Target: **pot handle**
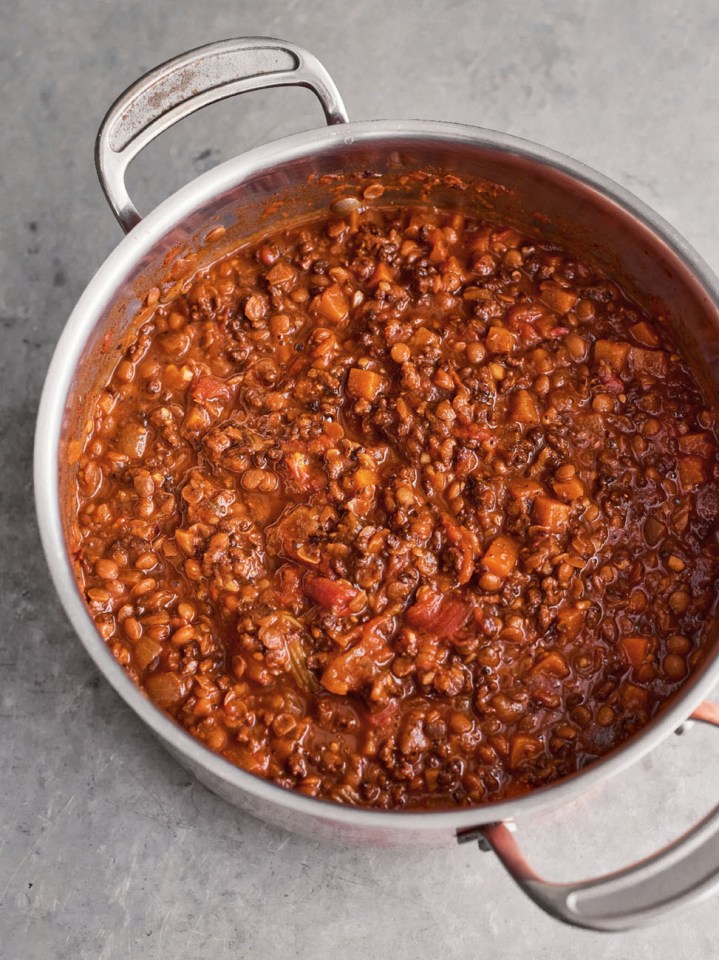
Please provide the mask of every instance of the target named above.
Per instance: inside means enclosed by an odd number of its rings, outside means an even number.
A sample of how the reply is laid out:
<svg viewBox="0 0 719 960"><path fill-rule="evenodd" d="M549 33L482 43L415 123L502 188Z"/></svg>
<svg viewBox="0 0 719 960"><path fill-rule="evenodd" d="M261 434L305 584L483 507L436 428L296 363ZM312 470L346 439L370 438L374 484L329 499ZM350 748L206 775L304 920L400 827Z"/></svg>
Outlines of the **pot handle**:
<svg viewBox="0 0 719 960"><path fill-rule="evenodd" d="M341 97L331 77L319 61L307 51L291 43L269 38L254 37L224 40L200 47L172 59L152 70L129 87L114 103L103 120L97 136L95 153L96 167L102 188L115 216L126 233L142 220L126 189L125 176L128 165L155 137L200 108L236 94L275 86L303 86L313 91L320 101L328 124L348 123L348 117Z"/></svg>
<svg viewBox="0 0 719 960"><path fill-rule="evenodd" d="M552 883L538 876L526 860L507 823L495 823L479 828L466 838L478 838L481 849L494 851L523 892L547 913L561 921L574 926L599 931L620 931L647 924L674 910L700 901L719 890L719 805L696 825L677 840L655 854L626 868L604 876L575 883ZM719 704L703 702L689 718L719 726ZM684 733L685 724L677 732Z"/></svg>

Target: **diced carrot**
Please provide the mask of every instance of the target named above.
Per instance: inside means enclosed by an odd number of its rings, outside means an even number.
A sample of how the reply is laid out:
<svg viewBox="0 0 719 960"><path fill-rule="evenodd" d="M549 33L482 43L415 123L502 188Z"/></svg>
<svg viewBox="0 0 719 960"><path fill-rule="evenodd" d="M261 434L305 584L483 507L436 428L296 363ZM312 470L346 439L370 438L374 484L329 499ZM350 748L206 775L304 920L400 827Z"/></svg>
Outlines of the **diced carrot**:
<svg viewBox="0 0 719 960"><path fill-rule="evenodd" d="M639 666L644 660L647 653L649 641L647 637L639 636L625 636L620 642L625 655L629 663L633 666Z"/></svg>
<svg viewBox="0 0 719 960"><path fill-rule="evenodd" d="M331 440L331 445L333 445L344 438L345 434L344 430L341 424L336 421L327 421L323 427L323 434Z"/></svg>
<svg viewBox="0 0 719 960"><path fill-rule="evenodd" d="M541 284L541 297L552 309L561 314L565 314L573 308L577 299L577 295L573 292L565 289L555 283L549 281Z"/></svg>
<svg viewBox="0 0 719 960"><path fill-rule="evenodd" d="M514 734L511 739L509 762L511 767L516 768L525 762L533 759L542 751L542 744L537 738L522 734Z"/></svg>
<svg viewBox="0 0 719 960"><path fill-rule="evenodd" d="M642 320L632 325L630 328L632 334L637 341L644 346L649 347L659 347L660 340L652 326L646 321Z"/></svg>
<svg viewBox="0 0 719 960"><path fill-rule="evenodd" d="M487 331L485 343L487 349L490 353L499 354L511 353L514 349L516 344L516 336L509 330L505 328L497 326L493 326Z"/></svg>
<svg viewBox="0 0 719 960"><path fill-rule="evenodd" d="M349 311L349 304L339 285L335 283L325 289L322 294L313 301L313 305L321 315L325 317L332 322L339 323L343 321L347 318Z"/></svg>
<svg viewBox="0 0 719 960"><path fill-rule="evenodd" d="M630 348L630 344L624 341L620 342L604 339L596 340L594 354L596 359L605 362L616 371L622 371L629 355Z"/></svg>
<svg viewBox="0 0 719 960"><path fill-rule="evenodd" d="M551 650L542 655L532 669L532 674L541 674L550 675L562 679L568 676L570 671L565 658L559 651Z"/></svg>
<svg viewBox="0 0 719 960"><path fill-rule="evenodd" d="M679 478L682 486L685 491L689 491L702 484L707 482L707 475L706 464L703 458L696 456L683 456L678 458L678 468Z"/></svg>
<svg viewBox="0 0 719 960"><path fill-rule="evenodd" d="M368 487L376 485L378 476L376 471L360 467L356 472L353 479L354 488L355 492L360 492Z"/></svg>
<svg viewBox="0 0 719 960"><path fill-rule="evenodd" d="M482 565L487 571L500 577L504 578L511 574L517 565L519 553L517 545L510 537L499 535L492 542L483 556Z"/></svg>
<svg viewBox="0 0 719 960"><path fill-rule="evenodd" d="M414 347L419 348L420 350L427 346L434 346L437 342L436 334L425 326L420 326L415 330L410 339L410 344Z"/></svg>
<svg viewBox="0 0 719 960"><path fill-rule="evenodd" d="M517 500L526 501L532 500L539 495L545 493L543 485L537 481L531 479L517 478L509 481L508 486L511 495Z"/></svg>
<svg viewBox="0 0 719 960"><path fill-rule="evenodd" d="M133 646L134 659L141 672L144 671L162 652L163 648L161 644L147 637L143 637Z"/></svg>
<svg viewBox="0 0 719 960"><path fill-rule="evenodd" d="M277 286L286 287L295 279L296 273L293 267L285 261L280 260L270 269L266 275L266 280L270 285Z"/></svg>
<svg viewBox="0 0 719 960"><path fill-rule="evenodd" d="M561 639L566 642L575 639L579 634L584 624L585 615L583 610L573 605L568 605L559 609L557 613L557 628Z"/></svg>
<svg viewBox="0 0 719 960"><path fill-rule="evenodd" d="M370 280L370 285L375 286L384 281L391 283L395 283L395 276L388 264L383 261L379 261L374 271Z"/></svg>
<svg viewBox="0 0 719 960"><path fill-rule="evenodd" d="M659 378L663 378L667 376L668 372L668 358L666 353L661 350L653 350L636 347L632 347L630 357L631 359L632 369L635 374L644 374Z"/></svg>
<svg viewBox="0 0 719 960"><path fill-rule="evenodd" d="M540 422L540 413L534 395L529 391L525 389L520 389L513 392L509 402L509 409L512 419L516 422L526 424L535 424Z"/></svg>
<svg viewBox="0 0 719 960"><path fill-rule="evenodd" d="M563 500L570 502L584 496L585 492L583 482L576 476L565 480L557 480L552 483L555 494Z"/></svg>
<svg viewBox="0 0 719 960"><path fill-rule="evenodd" d="M679 450L683 453L708 458L712 456L715 451L715 444L710 434L706 433L690 433L680 437L678 442Z"/></svg>
<svg viewBox="0 0 719 960"><path fill-rule="evenodd" d="M539 525L545 527L551 531L557 533L563 532L569 521L571 509L568 505L544 495L540 495L534 500L533 509L533 520Z"/></svg>
<svg viewBox="0 0 719 960"><path fill-rule="evenodd" d="M370 401L374 400L379 394L383 385L382 377L376 372L371 370L359 368L352 368L349 372L347 384L347 392L353 397Z"/></svg>
<svg viewBox="0 0 719 960"><path fill-rule="evenodd" d="M621 693L621 698L625 707L630 710L644 711L648 707L649 701L649 696L648 691L634 684L626 683L623 687Z"/></svg>

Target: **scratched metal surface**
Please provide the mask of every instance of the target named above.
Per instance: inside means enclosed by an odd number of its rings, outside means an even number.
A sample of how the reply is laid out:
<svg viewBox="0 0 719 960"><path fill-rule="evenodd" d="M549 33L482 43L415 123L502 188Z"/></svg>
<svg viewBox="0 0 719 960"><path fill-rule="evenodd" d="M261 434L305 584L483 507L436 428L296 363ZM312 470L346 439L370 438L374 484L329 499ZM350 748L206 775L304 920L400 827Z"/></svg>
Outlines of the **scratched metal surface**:
<svg viewBox="0 0 719 960"><path fill-rule="evenodd" d="M284 833L244 816L186 777L98 676L71 632L50 587L35 530L30 499L31 433L44 372L64 320L90 276L120 237L94 179L91 144L102 113L120 89L150 67L181 50L220 37L244 34L280 35L308 47L324 61L337 81L353 118L422 116L478 123L542 141L592 164L632 189L670 219L719 270L717 89L719 10L713 0L681 4L667 0L561 0L552 4L516 2L314 3L165 0L85 4L81 0L29 1L4 7L0 35L0 88L3 98L0 150L0 458L0 959L5 960L83 960L329 957L553 958L709 960L717 955L715 901L659 928L612 937L561 929L521 898L493 858L467 846L412 853L324 846ZM633 770L570 809L521 827L523 842L541 870L558 879L585 876L652 851L707 810L719 793L716 736L697 727L687 738L674 738ZM290 90L264 93L210 109L151 147L131 178L131 189L144 209L218 160L242 148L321 121L310 93Z"/></svg>

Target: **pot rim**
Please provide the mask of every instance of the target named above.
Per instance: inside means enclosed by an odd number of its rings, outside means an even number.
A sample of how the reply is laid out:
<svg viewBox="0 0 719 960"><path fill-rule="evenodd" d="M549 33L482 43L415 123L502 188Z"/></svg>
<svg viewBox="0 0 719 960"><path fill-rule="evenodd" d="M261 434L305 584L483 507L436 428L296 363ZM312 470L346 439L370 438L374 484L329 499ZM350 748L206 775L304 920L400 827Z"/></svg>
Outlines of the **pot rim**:
<svg viewBox="0 0 719 960"><path fill-rule="evenodd" d="M82 599L68 557L62 526L59 496L59 452L64 414L80 356L98 319L114 299L118 276L122 276L170 230L200 207L255 173L270 170L290 160L329 150L339 142L396 141L474 145L538 162L577 180L634 217L658 238L689 270L715 308L719 311L719 280L690 244L664 219L626 189L591 168L560 153L521 138L475 126L439 121L373 120L320 128L269 142L237 156L204 173L162 202L119 243L93 276L68 319L48 367L38 412L34 449L34 484L36 511L44 550L58 596L77 634L94 663L124 701L165 744L210 775L256 798L314 819L330 820L339 825L411 832L420 828L458 830L522 816L572 800L640 759L678 727L719 680L719 655L712 658L647 726L617 748L580 771L516 798L459 809L388 811L344 805L304 795L252 774L209 750L151 702L123 670L100 635Z"/></svg>

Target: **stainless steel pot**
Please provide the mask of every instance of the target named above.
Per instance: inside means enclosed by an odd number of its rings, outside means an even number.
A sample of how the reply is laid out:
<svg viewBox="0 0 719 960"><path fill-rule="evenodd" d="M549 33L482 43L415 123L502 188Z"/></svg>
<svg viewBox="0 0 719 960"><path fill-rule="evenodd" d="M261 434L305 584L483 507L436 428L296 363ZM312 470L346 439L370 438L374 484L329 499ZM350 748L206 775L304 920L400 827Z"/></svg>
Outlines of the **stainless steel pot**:
<svg viewBox="0 0 719 960"><path fill-rule="evenodd" d="M217 42L180 56L146 75L119 98L104 120L97 139L97 168L107 198L127 235L91 280L67 323L49 369L39 411L35 448L35 495L42 540L54 583L67 613L90 656L115 689L180 762L216 793L260 818L303 833L381 844L418 844L478 840L483 849L493 848L516 881L543 909L565 922L594 929L617 930L647 922L669 910L700 899L719 888L719 806L680 840L653 857L616 874L577 884L552 884L538 878L524 860L511 832L514 821L544 808L564 804L636 761L692 716L719 725L719 707L701 702L719 680L719 655L715 655L641 733L580 773L515 800L444 812L385 812L337 805L288 791L235 767L202 746L149 701L125 674L96 630L76 584L66 546L66 503L72 472L69 441L80 436L88 390L115 365L113 351L146 303L147 293L192 251L195 269L218 257L217 236L226 243L281 224L288 215L305 215L326 205L333 174L342 174L351 191L352 176L366 170L400 182L405 172L434 170L430 201L467 207L553 239L616 275L638 299L660 298L685 351L690 351L706 390L715 397L719 383L719 283L699 256L665 221L627 191L587 167L543 147L486 129L441 122L374 121L351 124L332 80L314 56L291 44L262 37ZM309 87L320 100L329 126L261 146L202 175L141 220L124 186L126 166L154 137L200 107L236 93L283 84ZM404 178L402 202L417 198L421 181ZM457 190L458 182L475 184L475 189Z"/></svg>

